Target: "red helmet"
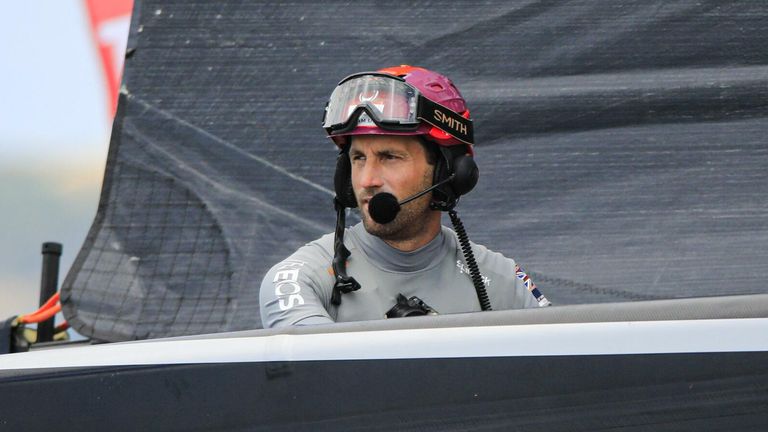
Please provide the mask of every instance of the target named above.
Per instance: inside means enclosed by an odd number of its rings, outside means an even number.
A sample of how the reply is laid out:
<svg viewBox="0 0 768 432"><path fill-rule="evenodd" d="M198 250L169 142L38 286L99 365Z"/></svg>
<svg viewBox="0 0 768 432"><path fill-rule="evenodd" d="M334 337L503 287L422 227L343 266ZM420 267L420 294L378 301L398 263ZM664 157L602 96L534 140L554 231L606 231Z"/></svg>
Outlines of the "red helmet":
<svg viewBox="0 0 768 432"><path fill-rule="evenodd" d="M347 137L357 135L419 135L441 146L466 145L468 153L473 154L472 124L465 100L450 79L443 75L420 67L402 65L380 69L374 73L355 74L342 81L332 95L326 110L324 125L330 137L341 148L349 142ZM354 84L348 89L343 89L343 85L361 77L369 78L367 82ZM390 82L374 84L370 82L377 79ZM392 77L407 84L407 86L392 81ZM334 127L344 123L342 127ZM422 96L426 101L417 96Z"/></svg>

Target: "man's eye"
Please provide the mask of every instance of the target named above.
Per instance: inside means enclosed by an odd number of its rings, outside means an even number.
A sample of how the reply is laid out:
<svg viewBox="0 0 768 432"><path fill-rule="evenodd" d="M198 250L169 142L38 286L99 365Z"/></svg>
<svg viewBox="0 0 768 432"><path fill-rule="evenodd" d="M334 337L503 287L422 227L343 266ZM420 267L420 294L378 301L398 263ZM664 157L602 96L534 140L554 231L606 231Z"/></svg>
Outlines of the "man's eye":
<svg viewBox="0 0 768 432"><path fill-rule="evenodd" d="M351 158L352 161L356 161L365 160L365 157L362 155L353 155Z"/></svg>

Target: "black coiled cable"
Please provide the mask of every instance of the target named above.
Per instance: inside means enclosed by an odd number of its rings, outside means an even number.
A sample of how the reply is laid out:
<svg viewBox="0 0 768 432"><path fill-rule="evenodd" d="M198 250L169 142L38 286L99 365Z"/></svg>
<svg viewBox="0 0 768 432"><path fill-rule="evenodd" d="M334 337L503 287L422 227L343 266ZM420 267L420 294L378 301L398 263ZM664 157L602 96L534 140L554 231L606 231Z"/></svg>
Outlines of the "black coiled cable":
<svg viewBox="0 0 768 432"><path fill-rule="evenodd" d="M489 298L478 267L472 251L468 236L463 226L463 224L454 210L449 210L448 213L458 237L463 254L480 303L482 311L488 311L492 310Z"/></svg>

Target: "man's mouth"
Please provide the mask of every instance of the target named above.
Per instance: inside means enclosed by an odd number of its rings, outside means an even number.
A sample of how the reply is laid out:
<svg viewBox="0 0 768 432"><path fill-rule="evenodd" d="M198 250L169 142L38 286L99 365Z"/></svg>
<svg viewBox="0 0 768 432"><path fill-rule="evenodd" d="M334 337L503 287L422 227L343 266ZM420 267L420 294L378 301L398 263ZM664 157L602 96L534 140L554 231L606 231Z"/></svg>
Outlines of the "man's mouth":
<svg viewBox="0 0 768 432"><path fill-rule="evenodd" d="M367 199L366 199L363 205L364 207L365 212L370 216L370 198L369 198Z"/></svg>
<svg viewBox="0 0 768 432"><path fill-rule="evenodd" d="M369 195L368 195L364 197L361 201L360 206L362 211L363 210L370 218L370 205L369 205L371 200L375 194L376 193Z"/></svg>
<svg viewBox="0 0 768 432"><path fill-rule="evenodd" d="M367 205L373 197L374 195L375 197L375 193L367 195L366 195L362 198L361 202L363 205Z"/></svg>

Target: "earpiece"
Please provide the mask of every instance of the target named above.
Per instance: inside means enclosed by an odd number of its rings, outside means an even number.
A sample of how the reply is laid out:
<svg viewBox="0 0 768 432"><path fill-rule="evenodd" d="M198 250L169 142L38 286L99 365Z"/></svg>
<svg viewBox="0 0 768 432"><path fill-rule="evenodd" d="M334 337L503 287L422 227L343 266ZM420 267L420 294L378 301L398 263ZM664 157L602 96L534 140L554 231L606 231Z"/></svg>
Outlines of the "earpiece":
<svg viewBox="0 0 768 432"><path fill-rule="evenodd" d="M479 178L479 170L472 156L466 155L462 155L455 159L454 160L454 169L455 175L454 179L451 183L457 195L464 195L471 191L475 186Z"/></svg>
<svg viewBox="0 0 768 432"><path fill-rule="evenodd" d="M453 209L457 203L460 196L466 194L472 190L478 181L479 175L479 170L472 156L466 154L464 146L453 146L449 147L437 146L439 151L439 156L435 168L435 173L433 179L433 184L436 184L454 174L453 180L437 188L433 193L433 200L430 205L431 209L446 211Z"/></svg>

